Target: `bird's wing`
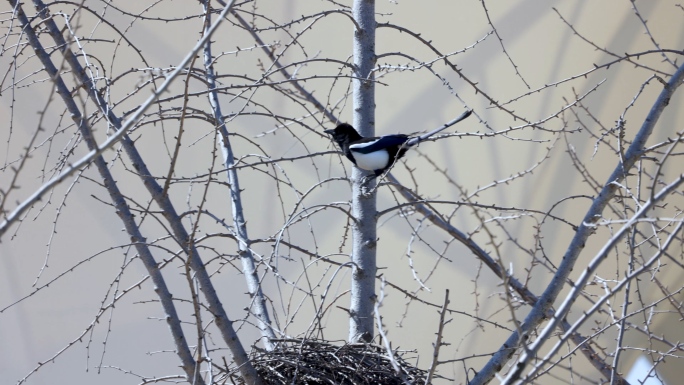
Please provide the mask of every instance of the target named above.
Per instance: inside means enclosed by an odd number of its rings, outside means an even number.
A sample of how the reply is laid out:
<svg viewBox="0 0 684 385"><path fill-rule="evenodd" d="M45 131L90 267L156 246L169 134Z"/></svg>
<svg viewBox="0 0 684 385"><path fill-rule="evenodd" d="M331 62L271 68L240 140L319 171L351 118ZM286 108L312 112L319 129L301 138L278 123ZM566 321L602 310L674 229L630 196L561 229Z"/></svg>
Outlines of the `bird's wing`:
<svg viewBox="0 0 684 385"><path fill-rule="evenodd" d="M385 149L396 146L400 146L408 140L408 136L401 134L394 135L388 135L380 137L366 138L350 143L349 147L350 151L366 154Z"/></svg>

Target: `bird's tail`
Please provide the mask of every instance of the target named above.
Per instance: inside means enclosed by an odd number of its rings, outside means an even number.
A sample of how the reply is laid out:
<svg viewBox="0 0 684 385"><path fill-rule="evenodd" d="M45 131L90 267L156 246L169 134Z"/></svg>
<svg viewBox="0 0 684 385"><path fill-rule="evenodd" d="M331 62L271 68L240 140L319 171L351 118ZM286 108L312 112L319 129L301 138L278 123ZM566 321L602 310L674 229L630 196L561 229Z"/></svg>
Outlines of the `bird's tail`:
<svg viewBox="0 0 684 385"><path fill-rule="evenodd" d="M422 135L409 139L403 146L408 147L414 146L426 139L442 131L451 126L456 124L470 116L472 114L472 110L467 110L462 114L458 117L446 123L442 126L434 130Z"/></svg>

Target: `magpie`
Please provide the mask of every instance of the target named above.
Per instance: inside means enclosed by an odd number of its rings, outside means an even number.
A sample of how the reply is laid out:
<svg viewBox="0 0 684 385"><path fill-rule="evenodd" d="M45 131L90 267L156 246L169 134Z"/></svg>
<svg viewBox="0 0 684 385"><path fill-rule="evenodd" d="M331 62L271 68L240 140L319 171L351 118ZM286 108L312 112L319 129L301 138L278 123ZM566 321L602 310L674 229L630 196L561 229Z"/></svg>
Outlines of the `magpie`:
<svg viewBox="0 0 684 385"><path fill-rule="evenodd" d="M380 176L405 154L407 150L443 130L459 122L471 115L472 110L468 110L455 119L432 131L420 136L412 137L402 134L395 134L376 137L362 137L350 124L344 123L338 125L335 129L325 130L324 132L331 135L346 157L358 168L374 172L372 178Z"/></svg>

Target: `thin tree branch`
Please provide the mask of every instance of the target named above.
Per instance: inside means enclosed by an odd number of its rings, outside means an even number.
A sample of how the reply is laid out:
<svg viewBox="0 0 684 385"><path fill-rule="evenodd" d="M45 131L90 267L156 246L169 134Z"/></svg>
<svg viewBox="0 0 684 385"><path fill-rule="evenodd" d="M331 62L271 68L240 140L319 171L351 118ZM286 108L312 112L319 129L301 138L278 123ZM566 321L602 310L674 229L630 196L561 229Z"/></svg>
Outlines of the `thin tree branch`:
<svg viewBox="0 0 684 385"><path fill-rule="evenodd" d="M276 338L271 322L254 261L254 256L251 250L251 242L248 235L238 175L235 166L235 159L231 145L228 132L221 108L216 87L215 75L212 64L213 60L210 41L207 41L204 50L204 61L207 84L209 89L209 100L214 116L216 127L220 135L220 143L230 191L234 231L237 241L239 250L238 254L242 262L243 271L251 299L251 311L257 319L263 338L263 344L269 350L273 349L272 339ZM203 0L203 5L206 17L205 28L207 34L211 21L211 14L208 0Z"/></svg>
<svg viewBox="0 0 684 385"><path fill-rule="evenodd" d="M73 164L64 171L44 184L18 206L0 224L0 238L19 217L34 204L42 199L43 195L78 170L86 166L95 158L120 141L123 137L138 121L149 107L164 93L179 74L184 71L186 66L197 54L221 23L223 16L229 12L235 0L233 0L223 11L218 21L210 28L210 32L201 39L166 78L165 82L149 97L140 106L124 123L118 122L119 129L103 143L90 150L88 154ZM42 2L34 2L37 8L42 10L40 16L44 19L49 18L49 12ZM17 8L18 1L14 0L8 0L13 8ZM84 78L89 79L84 73L77 73ZM106 107L103 113L109 118ZM63 51L68 46L60 46ZM89 85L90 81L84 84Z"/></svg>
<svg viewBox="0 0 684 385"><path fill-rule="evenodd" d="M508 385L519 379L524 382L535 374L543 364L549 361L562 345L562 339L546 355L543 359L535 363L535 367L523 378L520 372L535 356L543 344L549 340L550 335L560 321L565 318L571 307L579 296L601 263L606 259L610 252L623 237L631 230L635 223L658 204L684 182L684 174L681 174L677 179L665 187L652 199L643 204L640 210L632 216L628 222L623 225L588 264L566 297L537 338L525 351L516 364L515 369L508 375L503 384ZM676 237L682 226L681 221L667 240L653 258L639 269L626 277L614 289L618 290L652 265ZM572 333L587 319L589 314L593 313L609 296L605 296L601 301L597 301L566 333Z"/></svg>
<svg viewBox="0 0 684 385"><path fill-rule="evenodd" d="M444 326L450 321L445 321L445 318L447 311L449 303L449 291L448 288L445 292L445 296L444 303L442 307L439 312L440 318L437 332L435 341L433 345L433 355L431 364L425 382L426 385L431 385L434 374L439 363L439 353L441 346L445 344L442 342L443 336Z"/></svg>
<svg viewBox="0 0 684 385"><path fill-rule="evenodd" d="M106 187L117 213L121 219L131 240L155 286L155 291L166 315L166 319L176 347L176 353L179 357L187 379L198 385L204 383L197 369L197 364L194 359L181 326L181 320L177 313L173 300L160 269L151 252L136 222L103 157L98 154L92 159ZM10 0L30 44L46 71L53 81L57 90L72 118L77 125L89 149L97 149L97 144L92 134L92 129L78 107L58 70L43 47L21 6L14 0Z"/></svg>
<svg viewBox="0 0 684 385"><path fill-rule="evenodd" d="M494 259L471 238L453 226L416 197L409 189L399 183L394 176L390 173L387 178L397 189L404 198L413 203L413 207L422 215L438 227L445 231L471 250L475 256L487 265L492 271L496 275L518 294L525 302L531 306L535 306L539 298L534 294L523 284L516 278L508 274ZM611 366L601 359L597 353L586 343L587 338L578 333L571 333L571 340L578 346L587 360L600 372L608 379L611 375ZM564 333L572 326L564 319L560 326ZM546 317L551 317L553 314L553 309L549 308L546 313ZM512 333L517 335L517 330Z"/></svg>
<svg viewBox="0 0 684 385"><path fill-rule="evenodd" d="M170 225L175 238L188 257L190 266L195 272L202 291L207 301L217 327L230 350L243 378L248 384L260 385L261 381L249 359L245 350L218 296L208 273L196 247L189 236L168 196L163 193L163 189L151 175L144 161L137 150L133 142L124 131L119 140L151 196L159 206ZM46 6L39 0L32 0L35 6L48 29L49 33L63 54L73 73L81 82L102 113L107 117L108 122L116 128L118 134L123 128L122 122L109 107L104 98L99 93L65 40L56 24L52 19ZM185 58L177 70L178 73L204 44L216 29L234 3L234 0L223 9L220 19L210 28L208 32L193 49L192 53ZM134 122L133 118L140 113L136 112L128 121ZM167 82L163 83L168 86Z"/></svg>
<svg viewBox="0 0 684 385"><path fill-rule="evenodd" d="M591 205L570 244L553 278L535 306L530 312L521 326L521 330L526 334L535 328L546 318L546 314L559 294L587 240L594 230L594 223L601 218L602 211L615 195L620 181L625 178L627 174L641 156L647 140L653 131L655 125L676 89L680 86L684 75L684 65L681 65L661 92L643 123L640 129L625 154L624 161L618 164ZM469 385L478 385L488 383L509 359L519 344L520 336L514 332L495 355L475 377ZM508 378L512 380L520 376L530 358L526 353Z"/></svg>

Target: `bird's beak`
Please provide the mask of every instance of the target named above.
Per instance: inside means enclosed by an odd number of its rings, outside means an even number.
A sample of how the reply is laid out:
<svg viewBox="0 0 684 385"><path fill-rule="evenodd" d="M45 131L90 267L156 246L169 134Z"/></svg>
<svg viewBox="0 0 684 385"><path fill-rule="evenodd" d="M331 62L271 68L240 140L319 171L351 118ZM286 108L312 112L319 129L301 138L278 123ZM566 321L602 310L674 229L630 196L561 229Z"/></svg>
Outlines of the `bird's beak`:
<svg viewBox="0 0 684 385"><path fill-rule="evenodd" d="M322 131L327 134L331 135L335 132L334 131L333 129L330 129Z"/></svg>

